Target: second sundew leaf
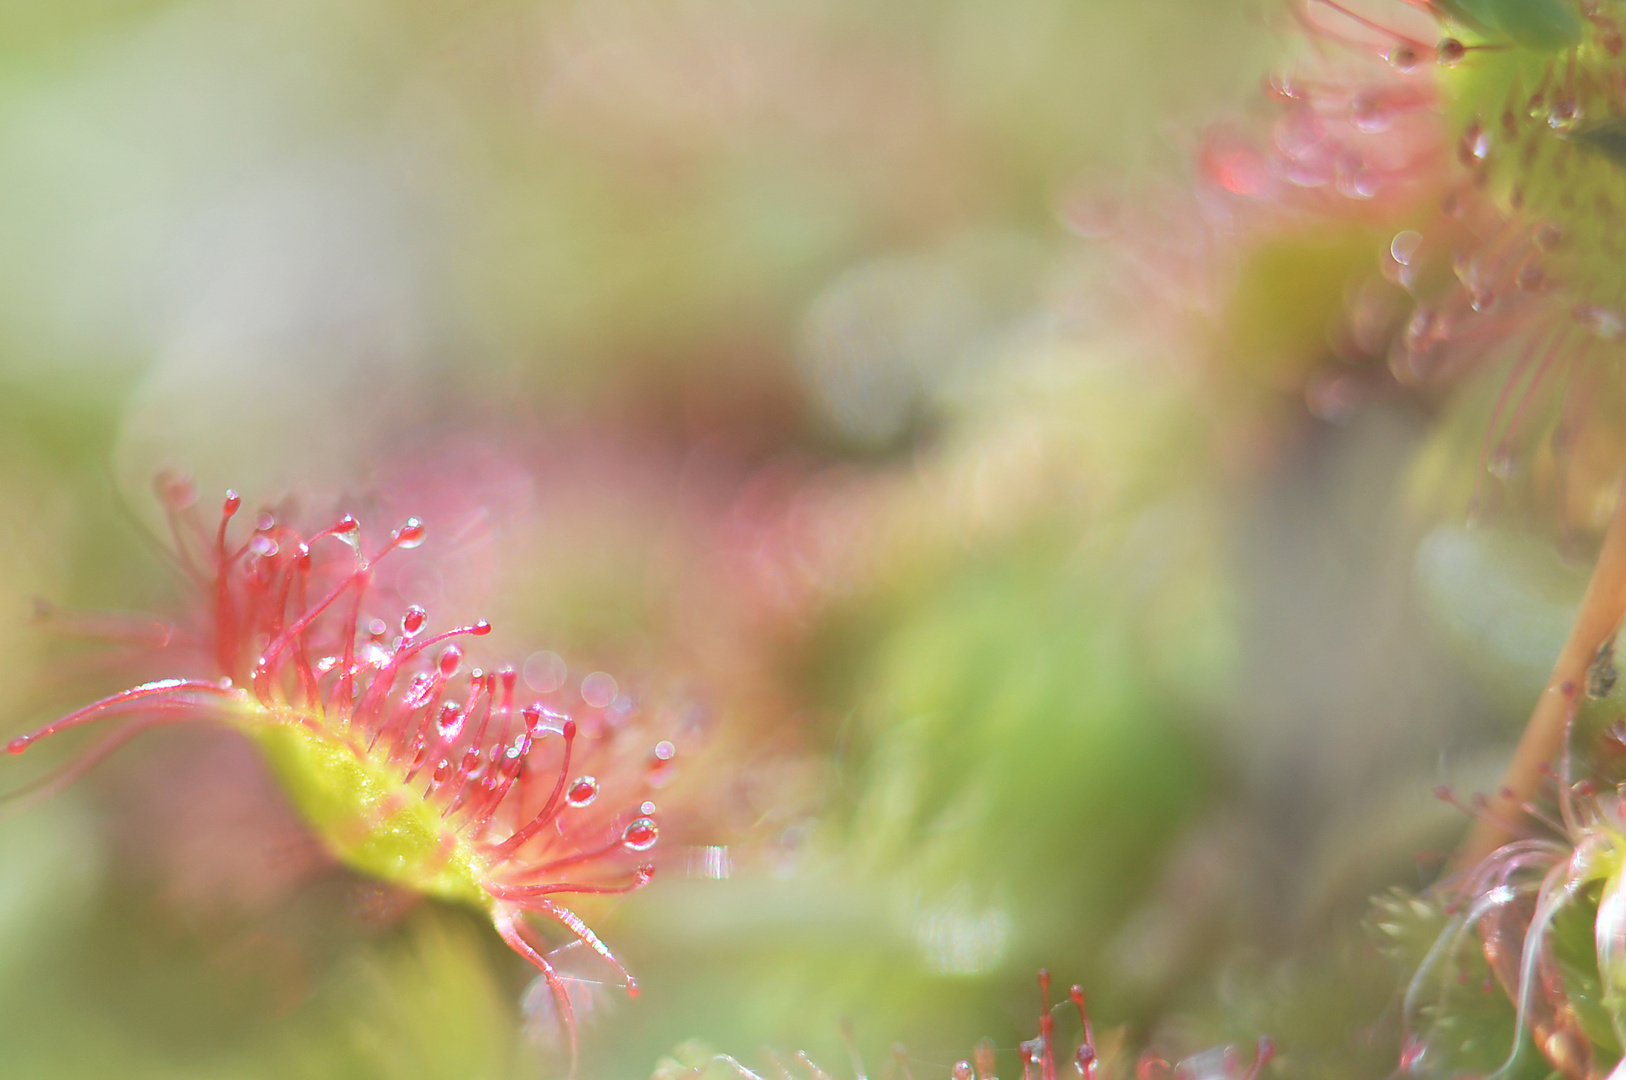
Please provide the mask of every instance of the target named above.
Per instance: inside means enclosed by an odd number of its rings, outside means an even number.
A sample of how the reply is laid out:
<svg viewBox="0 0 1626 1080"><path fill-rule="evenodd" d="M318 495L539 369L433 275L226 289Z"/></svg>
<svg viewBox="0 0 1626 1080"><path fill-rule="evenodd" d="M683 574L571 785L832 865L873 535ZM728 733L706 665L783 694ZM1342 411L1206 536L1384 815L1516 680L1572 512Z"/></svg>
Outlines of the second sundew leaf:
<svg viewBox="0 0 1626 1080"><path fill-rule="evenodd" d="M1559 966L1566 1000L1595 1054L1618 1058L1622 1050L1612 1013L1612 1008L1599 973L1595 936L1600 897L1606 885L1598 880L1586 887L1575 902L1565 907L1554 919L1550 934L1552 949Z"/></svg>

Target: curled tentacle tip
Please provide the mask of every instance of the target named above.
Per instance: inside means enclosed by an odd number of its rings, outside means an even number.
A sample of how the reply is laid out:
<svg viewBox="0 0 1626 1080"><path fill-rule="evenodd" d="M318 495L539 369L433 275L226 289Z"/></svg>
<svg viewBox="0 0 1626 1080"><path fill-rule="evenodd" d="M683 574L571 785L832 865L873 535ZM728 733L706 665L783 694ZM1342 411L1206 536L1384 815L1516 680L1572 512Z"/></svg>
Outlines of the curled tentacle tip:
<svg viewBox="0 0 1626 1080"><path fill-rule="evenodd" d="M7 745L7 749L10 754L20 754L24 752L32 742L31 738L27 736L21 736L11 740Z"/></svg>

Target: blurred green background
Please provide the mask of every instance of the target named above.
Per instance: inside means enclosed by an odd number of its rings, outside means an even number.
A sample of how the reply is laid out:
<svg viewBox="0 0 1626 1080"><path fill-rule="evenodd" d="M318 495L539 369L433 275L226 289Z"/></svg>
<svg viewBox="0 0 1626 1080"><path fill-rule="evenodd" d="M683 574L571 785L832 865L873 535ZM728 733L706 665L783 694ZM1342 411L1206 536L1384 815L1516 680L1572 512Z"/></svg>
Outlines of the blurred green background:
<svg viewBox="0 0 1626 1080"><path fill-rule="evenodd" d="M121 686L129 667L29 625L32 598L88 610L164 610L178 602L140 534L158 469L186 468L210 500L229 484L257 505L293 491L311 508L377 493L404 514L451 506L472 531L421 554L455 617L490 616L511 662L550 649L578 676L601 667L705 732L669 800L657 883L620 903L583 908L646 988L630 1002L584 965L584 1076L644 1078L664 1055L801 1050L842 1071L841 1017L875 1072L902 1041L915 1076L938 1076L988 1034L1014 1073L1016 1041L1034 1034L1038 966L1087 985L1102 1030L1197 1044L1277 1029L1288 1071L1360 1076L1348 1032L1382 1018L1384 989L1316 981L1377 886L1418 877L1413 852L1448 843L1457 820L1427 798L1437 780L1487 777L1579 589L1571 573L1511 541L1433 527L1396 494L1431 416L1421 402L1383 398L1334 423L1312 418L1290 377L1335 353L1330 324L1371 257L1367 233L1283 240L1184 299L1185 276L1125 273L1142 248L1192 255L1225 229L1116 208L1187 205L1202 124L1252 113L1280 43L1250 0L1150 3L1128 0L446 3L65 0L0 6L0 651L9 731ZM180 731L142 741L55 801L0 823L0 1073L8 1077L512 1077L559 1074L546 997L476 916L399 896L334 869L301 832L249 751L227 735ZM1529 640L1485 640L1483 604L1519 612ZM39 772L33 760L5 763L7 790Z"/></svg>

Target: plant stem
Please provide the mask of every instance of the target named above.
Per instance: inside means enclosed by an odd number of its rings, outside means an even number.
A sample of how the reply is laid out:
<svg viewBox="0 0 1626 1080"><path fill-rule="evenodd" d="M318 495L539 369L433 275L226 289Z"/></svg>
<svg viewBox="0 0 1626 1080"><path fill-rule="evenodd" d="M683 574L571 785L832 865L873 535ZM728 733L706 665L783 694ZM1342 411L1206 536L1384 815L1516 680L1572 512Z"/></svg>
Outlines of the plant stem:
<svg viewBox="0 0 1626 1080"><path fill-rule="evenodd" d="M1626 476L1623 476L1615 507L1576 618L1543 691L1504 774L1501 789L1490 797L1486 814L1477 819L1454 860L1458 867L1472 866L1511 838L1505 826L1524 817L1522 806L1537 796L1547 770L1560 754L1575 696L1584 691L1589 669L1601 646L1615 635L1626 612Z"/></svg>

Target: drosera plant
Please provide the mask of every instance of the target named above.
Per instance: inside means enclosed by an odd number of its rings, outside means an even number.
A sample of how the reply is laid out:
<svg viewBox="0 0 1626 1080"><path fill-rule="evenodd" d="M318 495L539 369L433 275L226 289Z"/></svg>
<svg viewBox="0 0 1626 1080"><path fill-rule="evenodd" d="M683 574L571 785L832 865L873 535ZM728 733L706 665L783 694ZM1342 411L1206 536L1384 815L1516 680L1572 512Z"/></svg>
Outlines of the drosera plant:
<svg viewBox="0 0 1626 1080"><path fill-rule="evenodd" d="M229 491L216 522L206 526L189 480L163 475L157 486L172 532L173 563L194 597L185 617L156 634L143 622L140 640L156 645L178 675L133 685L9 741L13 756L51 735L90 725L113 725L110 733L14 795L36 800L71 782L129 740L153 727L202 720L233 727L256 744L297 810L334 857L356 870L428 897L478 908L508 945L542 973L566 1031L572 1067L578 1052L577 1026L566 981L551 962L536 920L552 924L613 967L634 996L638 985L608 947L566 903L568 897L627 894L650 881L659 828L650 789L666 779L676 750L668 739L649 745L627 698L584 701L571 716L542 699L522 703L515 669L468 668L465 649L492 630L485 620L436 630L427 611L379 582L379 565L426 543L427 526L413 517L373 544L354 515L307 534L269 509L238 527L242 499Z"/></svg>
<svg viewBox="0 0 1626 1080"><path fill-rule="evenodd" d="M1620 363L1626 334L1626 4L1618 0L1296 0L1290 7L1305 32L1304 72L1272 83L1285 109L1271 161L1283 182L1364 200L1399 183L1427 179L1434 198L1393 239L1381 260L1383 271L1409 297L1410 309L1394 336L1389 368L1401 383L1426 384L1490 369L1501 384L1488 401L1470 510L1477 513L1496 500L1522 500L1563 528L1601 536L1596 565L1577 617L1498 790L1464 846L1459 865L1471 865L1511 837L1499 823L1517 819L1543 784L1542 766L1557 754L1564 721L1564 686L1584 684L1589 666L1626 616L1626 500L1619 486L1626 454L1621 442Z"/></svg>
<svg viewBox="0 0 1626 1080"><path fill-rule="evenodd" d="M1037 1034L1016 1047L1023 1080L1060 1080L1066 1074L1087 1080L1199 1080L1259 1080L1277 1052L1271 1038L1260 1037L1251 1062L1245 1063L1233 1046L1217 1047L1173 1062L1152 1048L1140 1053L1132 1069L1121 1051L1121 1031L1097 1041L1081 985L1071 986L1065 1003L1052 1008L1050 971L1039 970L1040 1009ZM728 1054L712 1054L689 1043L676 1055L658 1062L651 1080L702 1080L706 1077L728 1076L743 1080L766 1080L765 1076ZM948 1069L950 1080L998 1080L998 1051L991 1039L979 1039L970 1057L955 1061ZM831 1080L831 1075L803 1051L789 1061L774 1051L764 1050L770 1068L766 1076L779 1080L795 1080L799 1070L810 1080ZM1080 1021L1077 1044L1070 1055L1059 1053L1055 1008L1066 1009L1070 1005ZM893 1046L890 1075L900 1080L914 1080L910 1054L901 1044ZM854 1080L865 1080L868 1074L846 1022L841 1035L848 1048Z"/></svg>
<svg viewBox="0 0 1626 1080"><path fill-rule="evenodd" d="M1514 836L1478 862L1447 877L1420 896L1392 895L1378 899L1373 926L1410 973L1401 1008L1400 1074L1418 1076L1481 1075L1502 1078L1550 1075L1579 1078L1626 1075L1621 1055L1626 1042L1626 803L1622 801L1626 723L1607 721L1619 704L1599 701L1598 689L1564 686L1567 736L1541 802L1526 804L1517 820L1500 819L1486 798L1462 805L1447 788L1438 794ZM1590 754L1571 753L1576 729L1591 733L1579 742L1597 748Z"/></svg>

